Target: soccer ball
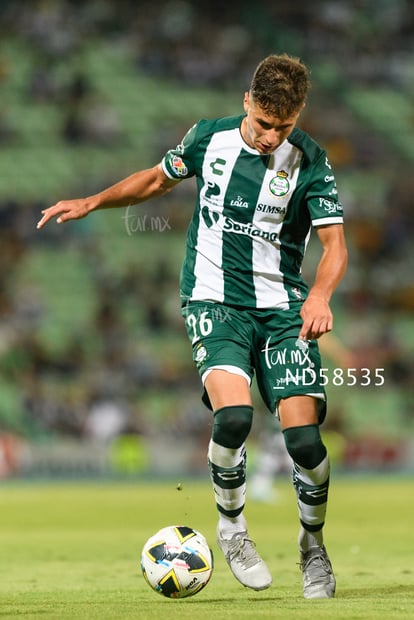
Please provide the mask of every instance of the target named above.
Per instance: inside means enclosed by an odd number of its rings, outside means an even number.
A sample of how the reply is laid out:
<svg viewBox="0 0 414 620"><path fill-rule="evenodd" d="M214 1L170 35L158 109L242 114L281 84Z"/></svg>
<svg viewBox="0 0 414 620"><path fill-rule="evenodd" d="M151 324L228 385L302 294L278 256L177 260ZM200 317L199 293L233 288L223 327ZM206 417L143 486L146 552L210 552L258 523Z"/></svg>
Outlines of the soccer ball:
<svg viewBox="0 0 414 620"><path fill-rule="evenodd" d="M206 586L210 579L213 571L213 555L206 539L202 534L193 528L179 525L164 527L149 538L142 549L141 560L141 568L145 579L151 588L160 594L170 598L181 598L193 596Z"/></svg>

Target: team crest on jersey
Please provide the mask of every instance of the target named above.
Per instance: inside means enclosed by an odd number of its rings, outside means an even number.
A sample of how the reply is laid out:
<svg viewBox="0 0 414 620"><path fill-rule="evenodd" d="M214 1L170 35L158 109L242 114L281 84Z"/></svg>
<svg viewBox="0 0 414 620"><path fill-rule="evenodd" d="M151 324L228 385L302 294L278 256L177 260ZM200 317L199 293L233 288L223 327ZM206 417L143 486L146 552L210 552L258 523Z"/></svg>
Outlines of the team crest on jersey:
<svg viewBox="0 0 414 620"><path fill-rule="evenodd" d="M171 163L174 170L179 176L186 176L188 172L188 170L183 161L181 157L175 156L174 156Z"/></svg>
<svg viewBox="0 0 414 620"><path fill-rule="evenodd" d="M290 186L288 178L288 174L285 170L281 170L276 173L276 176L272 178L269 184L269 188L272 194L278 197L284 196L289 192Z"/></svg>

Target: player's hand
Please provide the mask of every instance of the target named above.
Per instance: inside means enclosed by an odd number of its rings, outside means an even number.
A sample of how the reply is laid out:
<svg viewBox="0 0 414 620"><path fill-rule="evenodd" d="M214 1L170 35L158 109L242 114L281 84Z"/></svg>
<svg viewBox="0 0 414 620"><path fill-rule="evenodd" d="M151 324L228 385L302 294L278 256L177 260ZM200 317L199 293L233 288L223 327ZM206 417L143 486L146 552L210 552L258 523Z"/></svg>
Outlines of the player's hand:
<svg viewBox="0 0 414 620"><path fill-rule="evenodd" d="M308 297L303 304L300 314L303 320L303 324L299 336L300 339L310 340L315 339L332 330L333 326L333 316L328 303L326 299L310 293Z"/></svg>
<svg viewBox="0 0 414 620"><path fill-rule="evenodd" d="M86 216L91 210L91 205L89 199L77 199L73 200L67 200L61 201L50 207L41 211L42 217L37 224L37 229L41 229L47 222L55 217L58 224L71 220L80 219Z"/></svg>

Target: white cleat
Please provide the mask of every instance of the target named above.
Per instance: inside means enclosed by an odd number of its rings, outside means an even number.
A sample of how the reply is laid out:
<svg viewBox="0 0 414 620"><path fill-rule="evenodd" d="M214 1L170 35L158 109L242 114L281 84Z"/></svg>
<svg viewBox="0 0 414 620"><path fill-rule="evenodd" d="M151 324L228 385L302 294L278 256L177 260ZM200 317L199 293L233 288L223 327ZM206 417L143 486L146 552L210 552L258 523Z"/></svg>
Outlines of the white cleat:
<svg viewBox="0 0 414 620"><path fill-rule="evenodd" d="M325 547L312 547L307 553L301 553L301 560L300 565L303 577L303 590L304 598L309 599L321 599L334 597L336 585L331 563L327 554Z"/></svg>
<svg viewBox="0 0 414 620"><path fill-rule="evenodd" d="M235 533L230 539L224 539L218 530L217 537L217 541L220 548L223 552L230 568L237 580L243 585L258 591L270 587L272 582L272 578L267 566L255 549L255 544L248 536L247 531Z"/></svg>

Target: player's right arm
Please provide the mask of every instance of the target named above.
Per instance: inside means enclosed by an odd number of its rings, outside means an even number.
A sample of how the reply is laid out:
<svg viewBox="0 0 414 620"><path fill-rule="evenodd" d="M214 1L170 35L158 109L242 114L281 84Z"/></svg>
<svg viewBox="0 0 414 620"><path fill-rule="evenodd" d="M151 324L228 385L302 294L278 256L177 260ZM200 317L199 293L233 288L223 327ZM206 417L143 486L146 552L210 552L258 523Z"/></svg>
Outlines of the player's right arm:
<svg viewBox="0 0 414 620"><path fill-rule="evenodd" d="M54 205L42 211L42 217L37 225L38 229L42 228L48 221L56 217L58 223L83 218L94 210L116 207L123 207L143 202L151 198L163 195L172 189L180 181L168 177L164 172L161 165L157 165L151 168L136 172L115 184L92 196L76 199L60 201Z"/></svg>

